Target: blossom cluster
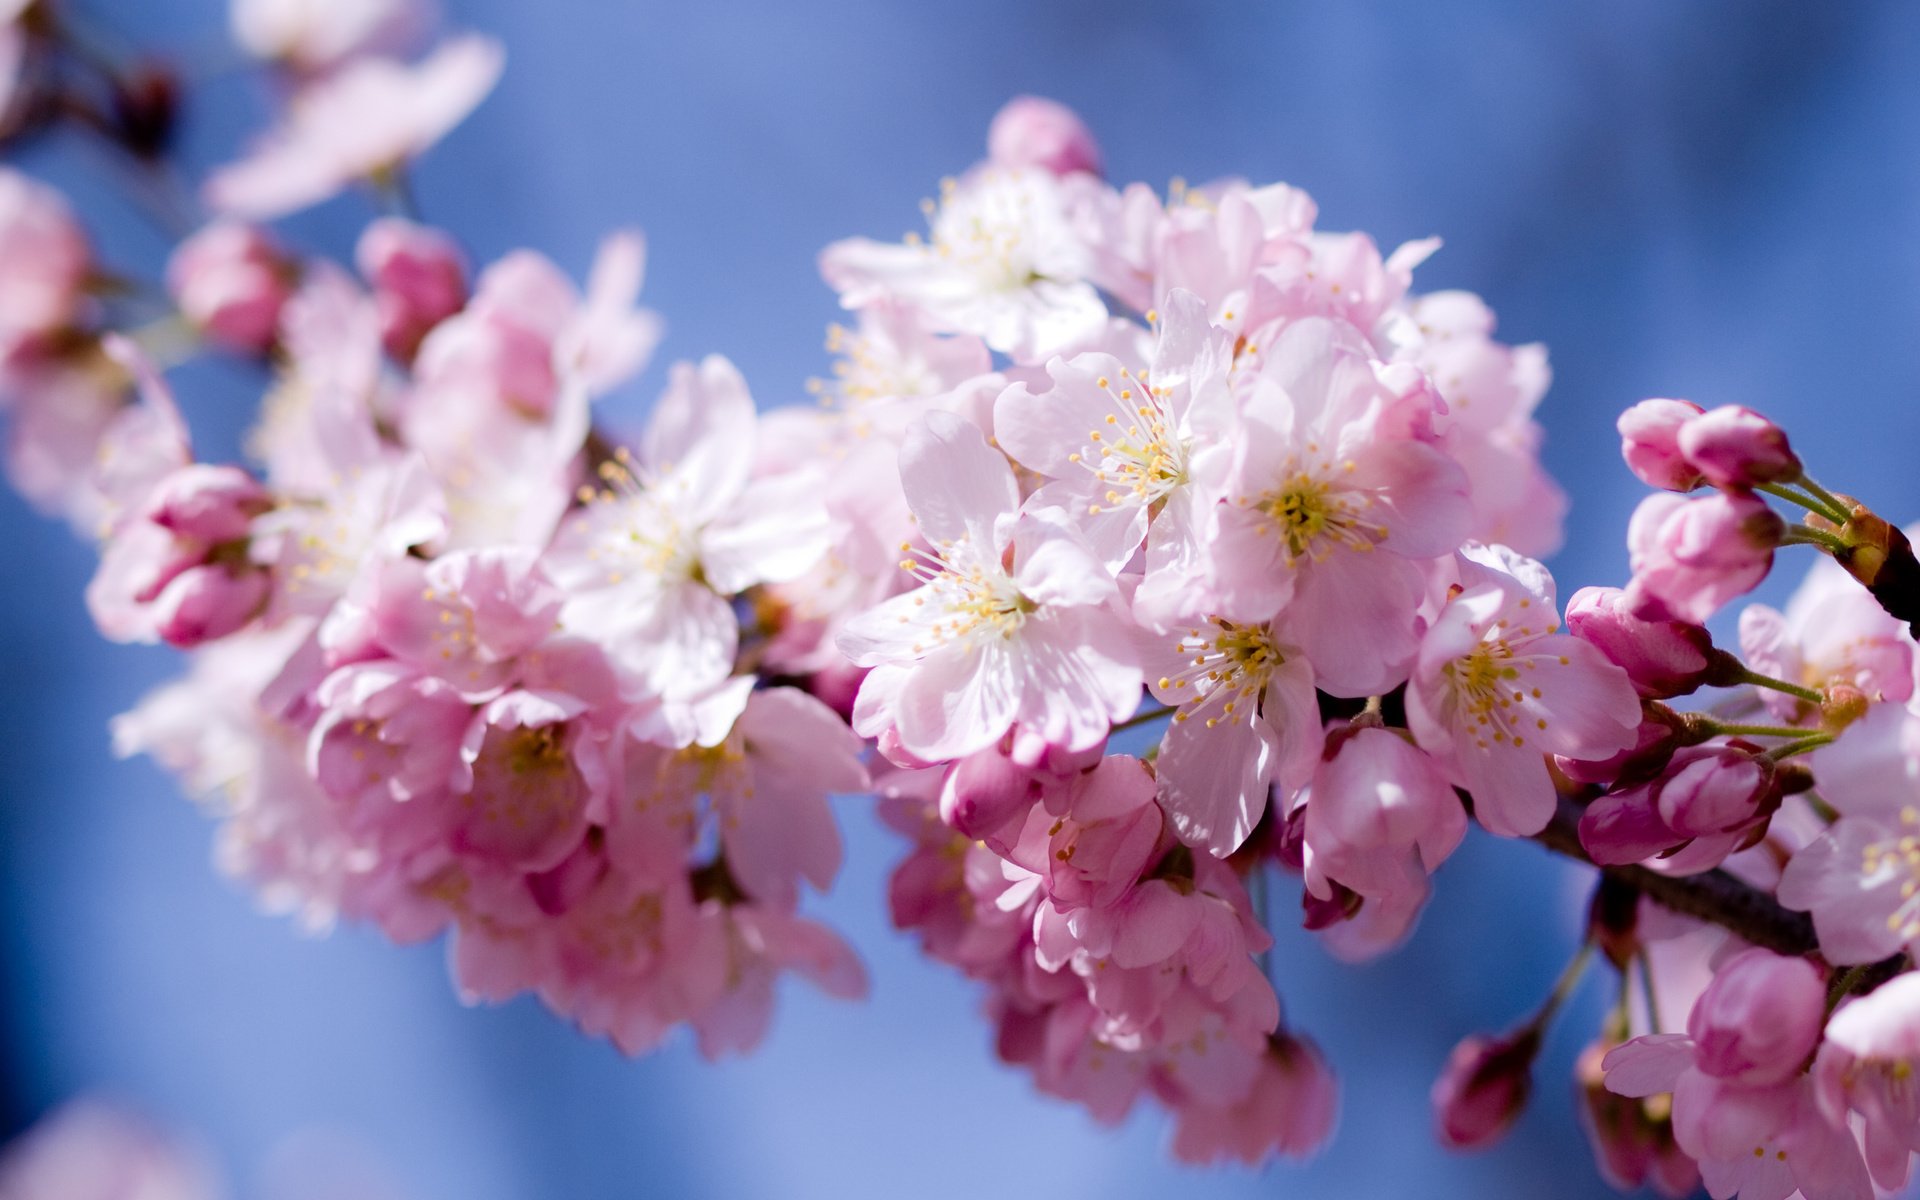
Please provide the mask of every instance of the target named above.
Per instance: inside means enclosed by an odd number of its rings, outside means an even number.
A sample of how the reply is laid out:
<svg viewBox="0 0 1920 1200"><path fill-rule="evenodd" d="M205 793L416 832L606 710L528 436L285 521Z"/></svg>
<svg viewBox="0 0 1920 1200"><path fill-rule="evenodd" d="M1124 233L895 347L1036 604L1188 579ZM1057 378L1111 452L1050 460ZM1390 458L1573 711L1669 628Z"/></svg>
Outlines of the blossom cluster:
<svg viewBox="0 0 1920 1200"><path fill-rule="evenodd" d="M646 251L636 232L608 236L583 286L533 249L472 269L458 239L410 214L407 167L484 98L502 69L500 48L475 34L440 39L418 3L237 0L234 32L288 96L268 135L199 191L210 218L174 250L160 296L142 301L100 261L59 193L0 167L0 386L15 485L101 540L87 606L105 637L184 649L188 670L115 724L116 747L154 756L216 813L222 866L311 927L364 920L401 942L449 934L456 986L471 1001L525 993L633 1054L688 1026L707 1055L749 1049L766 1031L777 977L795 972L840 997L865 991L858 958L801 903L834 882L842 849L829 797L869 792L910 846L890 882L894 922L984 989L999 1057L1105 1122L1149 1099L1172 1114L1174 1154L1195 1162L1310 1154L1333 1132L1337 1087L1323 1051L1286 1021L1273 981L1270 894L1296 879L1300 921L1344 961L1384 954L1406 939L1469 825L1575 856L1603 870L1581 952L1530 1020L1461 1042L1433 1088L1439 1137L1462 1149L1497 1140L1523 1106L1545 1029L1596 949L1623 985L1600 1038L1576 1067L1602 1172L1619 1185L1761 1197L1864 1197L1905 1184L1920 1125L1909 1078L1920 1043L1911 958L1920 934L1920 722L1911 621L1920 614L1920 563L1896 526L1810 478L1779 427L1747 408L1650 399L1620 419L1626 465L1654 489L1630 524L1631 580L1561 598L1541 559L1558 547L1565 499L1539 464L1545 350L1504 344L1477 296L1413 290L1433 239L1383 252L1367 234L1324 231L1309 195L1285 184L1115 185L1080 118L1049 100L1018 98L993 119L985 156L923 203L927 232L827 246L819 269L847 312L812 403L761 411L724 357L675 363L643 429L623 438L600 405L646 368L662 326L638 301ZM258 365L268 381L246 463L200 461L163 371L182 347ZM0 99L19 138L49 132L46 93L77 103L63 12L39 0L7 24L22 62ZM385 205L345 265L293 248L262 223L357 186ZM1717 647L1704 622L1758 584L1789 545L1825 555L1785 613L1754 605L1739 618L1739 653ZM118 149L163 157L172 84L108 77Z"/></svg>

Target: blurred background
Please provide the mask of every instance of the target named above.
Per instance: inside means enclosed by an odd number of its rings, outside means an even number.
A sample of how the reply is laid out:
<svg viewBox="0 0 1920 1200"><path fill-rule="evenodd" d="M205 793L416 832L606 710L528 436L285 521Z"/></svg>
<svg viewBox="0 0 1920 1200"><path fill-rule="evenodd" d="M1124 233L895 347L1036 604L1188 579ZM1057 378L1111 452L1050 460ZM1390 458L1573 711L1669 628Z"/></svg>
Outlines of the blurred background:
<svg viewBox="0 0 1920 1200"><path fill-rule="evenodd" d="M1624 520L1643 492L1618 461L1615 413L1650 394L1753 405L1783 422L1817 477L1904 521L1920 510L1920 5L1630 0L1602 5L983 0L962 4L447 0L449 24L497 34L509 49L504 84L417 172L426 217L462 235L479 263L528 244L580 275L605 230L638 223L653 246L645 301L667 317L666 344L615 420L637 420L671 358L726 352L767 407L801 400L835 305L812 268L819 247L850 233L893 237L920 224L916 201L981 155L989 116L1016 92L1055 96L1086 116L1117 180L1285 179L1317 197L1324 229L1368 229L1384 247L1437 232L1447 246L1417 274L1417 288L1468 287L1498 310L1505 340L1548 344L1557 379L1543 408L1549 467L1574 497L1560 588L1625 580ZM1411 945L1379 964L1342 969L1304 935L1282 931L1274 969L1293 1024L1318 1039L1343 1076L1345 1131L1318 1160L1255 1172L1174 1167L1155 1112L1105 1130L995 1062L973 987L918 955L885 921L884 878L901 848L858 799L842 802L850 859L835 894L811 909L847 933L872 969L872 1001L844 1006L789 988L768 1043L752 1058L708 1067L682 1042L639 1062L579 1036L530 1000L474 1011L455 1003L438 946L397 949L356 928L317 942L262 916L208 865L209 825L151 764L111 759L105 723L174 669L173 657L100 642L79 603L93 552L0 492L0 1132L12 1133L75 1092L104 1089L200 1140L244 1195L281 1199L360 1162L362 1200L607 1200L644 1195L974 1197L1013 1187L1045 1194L1341 1197L1604 1196L1572 1111L1567 1068L1599 1018L1598 972L1557 1026L1517 1134L1489 1153L1456 1158L1434 1146L1426 1089L1454 1039L1530 1012L1578 937L1586 878L1532 846L1474 836L1437 879L1438 896ZM262 118L257 83L233 74L218 0L70 0L95 22L213 76L189 113L183 154L197 168L226 159ZM157 271L166 245L112 194L110 163L57 141L22 164L70 191L111 263ZM258 396L260 377L217 363L175 375L205 455L227 453ZM371 211L352 195L286 223L293 240L343 258ZM1790 554L1762 596L1778 604L1806 564Z"/></svg>

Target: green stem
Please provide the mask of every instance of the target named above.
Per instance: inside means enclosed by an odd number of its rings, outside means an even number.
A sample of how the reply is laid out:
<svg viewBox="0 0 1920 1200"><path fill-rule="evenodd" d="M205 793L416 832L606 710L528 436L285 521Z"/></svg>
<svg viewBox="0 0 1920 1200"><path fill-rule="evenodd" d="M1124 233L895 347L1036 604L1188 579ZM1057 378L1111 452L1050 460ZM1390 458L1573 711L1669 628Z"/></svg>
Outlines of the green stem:
<svg viewBox="0 0 1920 1200"><path fill-rule="evenodd" d="M1829 507L1826 502L1815 496L1806 495L1787 486L1776 484L1762 484L1757 486L1756 490L1778 497L1838 524L1843 524L1847 519L1847 515L1840 509Z"/></svg>
<svg viewBox="0 0 1920 1200"><path fill-rule="evenodd" d="M1817 498L1833 511L1828 515L1837 514L1836 523L1842 524L1851 519L1852 511L1851 507L1820 485L1809 476L1803 474L1796 482L1805 490Z"/></svg>
<svg viewBox="0 0 1920 1200"><path fill-rule="evenodd" d="M1845 555L1852 549L1847 542L1835 535L1803 524L1795 523L1787 526L1787 531L1780 544L1784 545L1799 544L1810 544L1817 545L1837 555Z"/></svg>
<svg viewBox="0 0 1920 1200"><path fill-rule="evenodd" d="M1835 740L1835 735L1828 733L1815 733L1792 742L1770 748L1767 752L1768 756L1777 761L1810 751L1831 743Z"/></svg>
<svg viewBox="0 0 1920 1200"><path fill-rule="evenodd" d="M1756 672L1749 668L1744 668L1740 681L1754 686L1766 688L1789 694L1813 704L1821 704L1823 697L1818 691Z"/></svg>
<svg viewBox="0 0 1920 1200"><path fill-rule="evenodd" d="M1805 728L1752 724L1710 722L1715 733L1729 736L1780 737L1798 740L1808 738L1811 732Z"/></svg>
<svg viewBox="0 0 1920 1200"><path fill-rule="evenodd" d="M1577 952L1565 967L1557 980L1553 989L1530 1024L1537 1030L1543 1030L1577 985L1591 957L1593 947L1591 941L1582 943Z"/></svg>

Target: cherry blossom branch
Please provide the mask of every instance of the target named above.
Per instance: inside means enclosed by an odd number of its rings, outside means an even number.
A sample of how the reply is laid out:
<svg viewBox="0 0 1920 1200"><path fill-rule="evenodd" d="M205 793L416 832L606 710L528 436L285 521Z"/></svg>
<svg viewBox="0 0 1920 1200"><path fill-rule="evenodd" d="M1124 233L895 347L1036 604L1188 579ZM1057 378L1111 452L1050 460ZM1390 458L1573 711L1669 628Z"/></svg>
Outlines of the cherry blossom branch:
<svg viewBox="0 0 1920 1200"><path fill-rule="evenodd" d="M1577 834L1583 807L1577 800L1562 796L1552 821L1532 839L1556 854L1594 866L1607 877L1615 879L1671 911L1721 926L1753 945L1787 955L1804 956L1816 953L1820 946L1810 916L1784 907L1764 892L1719 869L1686 876L1668 876L1639 865L1597 866L1586 853ZM1833 986L1835 998L1868 993L1912 966L1905 952L1835 973Z"/></svg>
<svg viewBox="0 0 1920 1200"><path fill-rule="evenodd" d="M1812 922L1806 914L1784 908L1773 898L1724 871L1717 869L1690 876L1668 876L1639 865L1597 867L1606 875L1628 885L1672 911L1722 926L1754 945L1789 955L1807 955L1819 947ZM1582 808L1578 802L1562 796L1552 821L1532 839L1555 853L1593 866L1577 834Z"/></svg>

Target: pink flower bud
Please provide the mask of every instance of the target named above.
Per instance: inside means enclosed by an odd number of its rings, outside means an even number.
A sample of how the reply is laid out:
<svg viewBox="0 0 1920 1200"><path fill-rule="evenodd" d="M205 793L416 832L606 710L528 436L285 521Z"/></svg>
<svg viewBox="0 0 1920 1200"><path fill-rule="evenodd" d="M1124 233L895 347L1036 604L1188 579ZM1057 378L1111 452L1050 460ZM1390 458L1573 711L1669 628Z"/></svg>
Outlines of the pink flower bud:
<svg viewBox="0 0 1920 1200"><path fill-rule="evenodd" d="M294 290L297 269L261 227L237 221L218 221L200 230L180 244L167 264L167 290L186 319L210 338L237 353L264 354L274 343L281 309Z"/></svg>
<svg viewBox="0 0 1920 1200"><path fill-rule="evenodd" d="M1005 166L1035 166L1057 175L1086 172L1098 175L1102 170L1101 152L1092 135L1076 113L1056 101L1034 96L1019 96L1005 104L991 122L988 141L990 161Z"/></svg>
<svg viewBox="0 0 1920 1200"><path fill-rule="evenodd" d="M1678 445L1688 464L1699 471L1709 483L1721 488L1746 488L1794 479L1803 473L1800 461L1790 448L1785 432L1764 416L1745 407L1730 405L1716 408L1684 424L1678 435Z"/></svg>
<svg viewBox="0 0 1920 1200"><path fill-rule="evenodd" d="M1668 1102L1658 1103L1619 1095L1605 1088L1602 1061L1610 1047L1605 1043L1592 1043L1581 1053L1574 1070L1587 1131L1602 1176L1615 1187L1626 1192L1646 1186L1665 1196L1680 1200L1697 1192L1700 1183L1697 1165L1675 1143Z"/></svg>
<svg viewBox="0 0 1920 1200"><path fill-rule="evenodd" d="M1783 957L1761 949L1750 949L1725 963L1692 1008L1686 1032L1695 1040L1696 1064L1701 1071L1748 1087L1782 1083L1796 1075L1818 1042L1825 1015L1825 988L1817 969L1805 959Z"/></svg>
<svg viewBox="0 0 1920 1200"><path fill-rule="evenodd" d="M1688 461L1679 446L1679 430L1705 410L1688 401L1649 398L1624 411L1616 423L1622 438L1622 454L1632 472L1649 486L1677 492L1691 491L1705 479L1698 468Z"/></svg>
<svg viewBox="0 0 1920 1200"><path fill-rule="evenodd" d="M441 321L462 309L467 297L465 259L456 242L443 232L398 218L382 218L366 228L355 251L358 268L373 289L380 316L383 345L396 361L410 361L426 334Z"/></svg>
<svg viewBox="0 0 1920 1200"><path fill-rule="evenodd" d="M1567 603L1565 621L1569 633L1595 646L1628 674L1641 696L1654 700L1688 694L1710 681L1713 650L1711 635L1700 625L1677 621L1648 621L1630 612L1625 591L1616 588L1586 587L1575 593Z"/></svg>
<svg viewBox="0 0 1920 1200"><path fill-rule="evenodd" d="M1496 1143L1509 1130L1525 1107L1531 1088L1531 1066L1542 1044L1537 1031L1530 1027L1498 1040L1472 1034L1457 1044L1431 1091L1439 1139L1448 1148L1459 1150L1481 1149Z"/></svg>
<svg viewBox="0 0 1920 1200"><path fill-rule="evenodd" d="M1104 741L1083 750L1074 751L1052 742L1023 725L1014 729L1009 756L1014 763L1027 770L1063 778L1091 769L1099 764L1105 755L1107 745Z"/></svg>
<svg viewBox="0 0 1920 1200"><path fill-rule="evenodd" d="M1638 727L1636 746L1603 760L1583 761L1556 755L1555 764L1567 777L1575 782L1613 787L1634 785L1651 779L1662 771L1680 743L1680 733L1670 721L1649 718Z"/></svg>
<svg viewBox="0 0 1920 1200"><path fill-rule="evenodd" d="M1633 578L1627 590L1629 611L1645 620L1703 622L1729 600L1754 588L1771 568L1773 553L1786 532L1783 519L1752 493L1738 492L1689 499L1668 495L1649 495L1637 508L1629 524L1628 539Z"/></svg>
<svg viewBox="0 0 1920 1200"><path fill-rule="evenodd" d="M995 746L961 759L947 774L941 793L940 811L943 822L967 837L983 838L1000 830L1023 815L1034 797L1031 774L1013 762Z"/></svg>
<svg viewBox="0 0 1920 1200"><path fill-rule="evenodd" d="M172 578L153 603L154 630L161 639L177 647L188 648L229 635L247 625L264 607L270 589L267 573L254 568L231 569L219 564L204 564L187 569Z"/></svg>
<svg viewBox="0 0 1920 1200"><path fill-rule="evenodd" d="M13 343L23 338L50 333L67 325L77 313L91 260L85 237L61 193L9 168L0 168L0 261L7 265L0 273L0 343Z"/></svg>
<svg viewBox="0 0 1920 1200"><path fill-rule="evenodd" d="M177 535L211 543L233 541L246 537L252 519L268 509L271 502L268 491L247 472L229 465L191 464L169 474L158 486L149 500L148 519Z"/></svg>
<svg viewBox="0 0 1920 1200"><path fill-rule="evenodd" d="M1685 748L1677 752L1666 775L1655 786L1656 802L1662 819L1675 831L1687 837L1703 837L1732 832L1771 812L1780 801L1772 759L1738 743Z"/></svg>
<svg viewBox="0 0 1920 1200"><path fill-rule="evenodd" d="M1671 850L1688 841L1663 821L1648 785L1602 795L1583 811L1578 830L1582 847L1593 862L1603 866L1636 863Z"/></svg>

